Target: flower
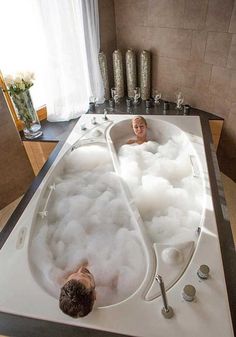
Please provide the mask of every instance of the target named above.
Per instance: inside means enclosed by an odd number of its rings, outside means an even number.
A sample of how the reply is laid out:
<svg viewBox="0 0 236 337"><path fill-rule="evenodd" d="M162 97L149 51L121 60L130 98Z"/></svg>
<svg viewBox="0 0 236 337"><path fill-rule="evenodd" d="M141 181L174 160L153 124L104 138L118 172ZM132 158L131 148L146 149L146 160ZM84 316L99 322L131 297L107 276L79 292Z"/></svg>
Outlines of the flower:
<svg viewBox="0 0 236 337"><path fill-rule="evenodd" d="M14 77L11 75L7 75L4 79L9 91L11 96L18 94L25 91L31 87L33 85L34 75L32 72L26 72L24 73L17 73L15 77Z"/></svg>
<svg viewBox="0 0 236 337"><path fill-rule="evenodd" d="M8 74L4 79L16 108L16 113L19 119L23 122L27 129L30 129L32 124L34 123L35 117L35 113L31 99L30 94L28 90L33 84L34 74L30 72L23 73L18 73L14 76Z"/></svg>

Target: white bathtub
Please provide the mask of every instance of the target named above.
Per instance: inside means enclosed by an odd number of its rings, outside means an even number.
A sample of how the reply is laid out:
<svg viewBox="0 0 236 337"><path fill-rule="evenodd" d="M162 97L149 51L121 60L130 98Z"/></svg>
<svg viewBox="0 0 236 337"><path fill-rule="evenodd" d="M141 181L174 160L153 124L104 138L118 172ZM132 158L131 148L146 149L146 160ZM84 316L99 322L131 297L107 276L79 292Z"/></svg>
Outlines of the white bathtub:
<svg viewBox="0 0 236 337"><path fill-rule="evenodd" d="M153 244L147 234L141 218L126 186L121 181L121 186L129 209L134 216L140 235L147 265L147 269L141 284L127 299L112 305L97 308L85 318L73 319L63 314L58 307L58 299L54 297L41 285L40 280L32 264L30 253L30 245L38 212L43 210L42 201L45 197L53 177L60 168L60 161L63 156L70 152L72 147L83 141L83 137L88 138L87 142L106 141L110 149L115 169L119 174L119 164L116 154L120 145L133 135L130 122L132 115L110 115L108 121L104 121L101 115L95 115L98 124L91 124L92 115L83 115L71 133L53 164L26 208L0 252L0 287L5 290L0 297L0 311L27 317L70 325L134 336L219 336L232 337L233 333L216 224L205 154L200 121L198 117L182 116L146 116L149 128L149 137L155 139L158 130L157 140L161 143L174 134L184 133L189 142L189 154L192 161L193 176L201 180L205 190L204 203L204 208L199 226L201 230L200 236L195 235L195 240L177 246L184 256L183 263L176 265L163 260L163 251L171 246L163 244ZM164 318L162 314L163 303L160 294L159 286L154 278L157 273L162 276L166 286L168 302L174 311L174 316L170 319ZM182 290L187 283L193 285L196 289L196 296L193 302L186 302L182 296ZM200 279L197 275L197 269L203 264L210 266L210 277L206 280ZM87 130L80 130L83 124L87 126ZM88 132L89 128L94 131Z"/></svg>

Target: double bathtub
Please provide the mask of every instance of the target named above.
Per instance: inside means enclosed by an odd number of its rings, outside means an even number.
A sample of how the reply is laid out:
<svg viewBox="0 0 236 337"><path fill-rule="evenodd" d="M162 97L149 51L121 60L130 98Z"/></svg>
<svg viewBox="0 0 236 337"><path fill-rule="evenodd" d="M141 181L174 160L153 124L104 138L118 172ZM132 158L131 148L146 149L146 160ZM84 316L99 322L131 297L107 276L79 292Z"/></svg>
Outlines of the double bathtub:
<svg viewBox="0 0 236 337"><path fill-rule="evenodd" d="M110 336L118 334L130 336L218 336L233 337L233 332L215 215L200 120L197 116L146 116L148 127L148 139L152 141L151 148L157 143L160 149L171 140L174 145L178 144L185 154L187 175L193 190L188 197L194 199L195 187L199 190L197 195L198 215L195 219L193 226L179 226L179 232L169 239L156 237L148 227L149 219L137 201L135 191L126 179L126 170L122 166L121 149L128 151L127 139L133 138L130 115L110 115L105 118L101 115L83 115L75 126L2 248L0 252L0 287L5 290L0 295L0 312L28 318L76 327L81 335ZM68 256L65 240L49 254L44 254L51 236L46 234L42 242L38 239L55 221L51 214L55 207L56 195L67 162L80 151L94 150L97 146L101 150L101 155L109 156L118 193L122 201L118 206L125 209L123 216L129 223L119 220L119 226L125 229L124 241L127 247L123 254L122 259L127 255L130 262L127 268L135 269L135 253L139 269L138 274L124 283L134 285L117 296L106 296L106 288L102 290L94 310L87 317L75 319L65 315L60 310L58 304L58 293L63 270L69 272L67 262L56 262L55 251ZM191 299L183 293L187 284L195 288L196 294ZM206 279L199 277L199 270L202 265L208 266L210 271ZM170 318L163 315L163 307L168 304L174 311ZM109 226L110 208L106 214L98 210L98 214L104 214L104 222ZM161 294L160 277L164 282L166 297ZM97 256L102 253L103 246L90 263L88 256L88 263L94 266ZM135 240L135 246L128 247L130 240ZM65 233L66 226L63 222L61 232ZM95 265L92 271L100 277ZM174 187L179 189L179 182L174 181ZM76 266L76 256L70 265ZM139 145L134 145L132 150L137 151ZM42 263L42 259L48 259L48 264ZM78 262L87 257L80 256ZM131 248L135 247L132 256ZM110 269L116 268L111 264Z"/></svg>

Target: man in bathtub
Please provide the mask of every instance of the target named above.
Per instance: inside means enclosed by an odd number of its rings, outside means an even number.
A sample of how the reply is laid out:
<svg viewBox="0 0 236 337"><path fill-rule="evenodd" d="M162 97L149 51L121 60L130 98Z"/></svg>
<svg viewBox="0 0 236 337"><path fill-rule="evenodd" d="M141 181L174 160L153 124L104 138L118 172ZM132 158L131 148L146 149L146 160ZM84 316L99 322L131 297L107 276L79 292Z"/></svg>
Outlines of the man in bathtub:
<svg viewBox="0 0 236 337"><path fill-rule="evenodd" d="M132 120L132 127L134 132L136 136L136 139L132 139L128 140L127 144L134 144L134 143L138 144L142 144L145 142L147 142L147 123L145 119L141 116L135 116Z"/></svg>
<svg viewBox="0 0 236 337"><path fill-rule="evenodd" d="M59 301L59 305L61 310L66 314L75 318L79 317L83 317L87 315L92 311L94 303L96 298L95 285L94 277L93 276L88 269L86 265L82 265L77 272L70 274L66 281L61 290Z"/></svg>

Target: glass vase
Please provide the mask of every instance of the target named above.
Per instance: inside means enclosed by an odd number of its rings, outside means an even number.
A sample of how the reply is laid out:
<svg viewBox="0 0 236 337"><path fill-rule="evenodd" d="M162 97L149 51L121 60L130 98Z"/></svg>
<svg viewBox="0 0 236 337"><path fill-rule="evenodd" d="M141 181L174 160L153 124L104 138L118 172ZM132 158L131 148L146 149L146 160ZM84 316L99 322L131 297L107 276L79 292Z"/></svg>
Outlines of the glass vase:
<svg viewBox="0 0 236 337"><path fill-rule="evenodd" d="M17 110L17 115L19 119L23 122L23 130L24 134L27 139L33 139L38 137L42 135L42 131L40 122L38 118L38 116L34 108L29 90L25 90L25 91L19 93L15 93L11 95L12 99Z"/></svg>

